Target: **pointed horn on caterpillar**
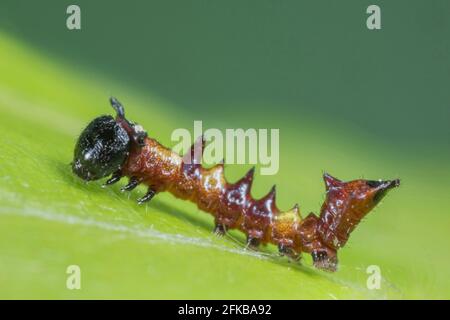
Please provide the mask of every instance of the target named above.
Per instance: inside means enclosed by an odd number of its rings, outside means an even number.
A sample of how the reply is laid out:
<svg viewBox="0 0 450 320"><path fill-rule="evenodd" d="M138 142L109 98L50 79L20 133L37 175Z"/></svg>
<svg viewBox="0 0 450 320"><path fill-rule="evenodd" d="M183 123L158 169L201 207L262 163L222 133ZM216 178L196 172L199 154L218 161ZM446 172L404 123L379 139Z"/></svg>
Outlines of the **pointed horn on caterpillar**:
<svg viewBox="0 0 450 320"><path fill-rule="evenodd" d="M342 181L334 177L327 173L324 173L323 177L325 184L325 186L327 191L332 188L336 187L340 187L338 186L342 185Z"/></svg>
<svg viewBox="0 0 450 320"><path fill-rule="evenodd" d="M114 97L110 97L110 103L112 107L116 112L116 114L117 118L124 119L125 119L125 111L123 105Z"/></svg>
<svg viewBox="0 0 450 320"><path fill-rule="evenodd" d="M276 185L273 185L269 192L262 198L256 201L262 202L265 204L269 211L270 210L275 215L279 213L279 210L276 205Z"/></svg>
<svg viewBox="0 0 450 320"><path fill-rule="evenodd" d="M252 167L242 178L232 185L236 188L237 188L247 195L250 195L255 171L255 167Z"/></svg>
<svg viewBox="0 0 450 320"><path fill-rule="evenodd" d="M197 166L201 165L203 153L205 146L206 141L205 140L204 135L200 135L196 140L182 158L183 163L187 165L197 165Z"/></svg>
<svg viewBox="0 0 450 320"><path fill-rule="evenodd" d="M293 207L293 208L288 211L290 211L295 215L299 217L301 220L301 217L300 208L298 203L296 203Z"/></svg>
<svg viewBox="0 0 450 320"><path fill-rule="evenodd" d="M138 146L143 147L145 146L145 140L148 135L147 133L141 125L128 121L125 117L125 111L123 105L114 97L110 97L110 103L112 107L116 112L116 122L130 135L132 139Z"/></svg>

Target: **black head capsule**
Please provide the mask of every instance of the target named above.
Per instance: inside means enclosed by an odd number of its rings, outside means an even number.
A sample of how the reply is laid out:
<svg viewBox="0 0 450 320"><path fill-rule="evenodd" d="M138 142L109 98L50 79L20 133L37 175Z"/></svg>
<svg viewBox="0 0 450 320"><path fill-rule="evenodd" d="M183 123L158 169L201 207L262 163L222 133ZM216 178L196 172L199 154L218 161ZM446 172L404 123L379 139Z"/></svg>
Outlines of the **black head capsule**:
<svg viewBox="0 0 450 320"><path fill-rule="evenodd" d="M75 174L86 181L95 180L105 177L117 171L122 166L129 154L131 143L129 135L123 127L119 125L113 117L104 115L94 119L82 132L77 142L74 152L74 159L72 163L72 169Z"/></svg>

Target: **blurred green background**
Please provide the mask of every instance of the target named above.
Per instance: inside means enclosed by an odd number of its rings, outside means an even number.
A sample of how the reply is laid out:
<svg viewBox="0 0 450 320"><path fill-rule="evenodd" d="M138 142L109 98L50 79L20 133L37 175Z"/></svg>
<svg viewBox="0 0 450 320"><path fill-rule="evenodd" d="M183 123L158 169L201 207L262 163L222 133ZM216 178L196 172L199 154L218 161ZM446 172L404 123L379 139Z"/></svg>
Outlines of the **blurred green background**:
<svg viewBox="0 0 450 320"><path fill-rule="evenodd" d="M81 8L82 30L66 30L66 8L72 1L1 1L0 6L0 109L1 115L0 198L0 297L5 298L350 298L450 298L449 162L450 78L450 3L446 1L376 1L382 12L382 30L371 31L366 28L366 9L373 1L116 1L76 1ZM192 128L193 120L203 120L205 128L280 128L280 172L274 176L257 176L253 194L260 197L276 182L279 206L284 209L299 201L303 215L318 210L323 199L322 172L327 171L343 179L366 178L402 178L402 187L392 192L351 237L349 245L340 252L341 270L332 276L310 269L310 259L305 257L305 267L295 267L271 256L250 254L230 240L211 237L212 219L192 206L163 194L142 209L115 188L102 190L99 183L85 185L72 177L69 166L76 137L85 124L100 113L110 113L107 98L115 94L125 105L130 118L143 124L151 135L170 146L170 134L176 127ZM83 290L73 291L65 289L66 266L79 263L83 271ZM365 285L367 265L380 265L384 281L381 290L368 290ZM227 178L236 180L248 167L228 166Z"/></svg>

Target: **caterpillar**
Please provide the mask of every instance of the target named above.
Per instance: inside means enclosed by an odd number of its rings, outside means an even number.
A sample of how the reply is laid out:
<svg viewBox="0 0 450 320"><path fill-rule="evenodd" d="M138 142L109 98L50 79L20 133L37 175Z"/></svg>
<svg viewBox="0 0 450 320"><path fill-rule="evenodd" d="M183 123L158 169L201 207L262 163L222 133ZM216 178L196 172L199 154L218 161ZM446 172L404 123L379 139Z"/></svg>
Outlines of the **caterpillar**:
<svg viewBox="0 0 450 320"><path fill-rule="evenodd" d="M116 98L110 98L110 103L116 113L116 118L109 115L103 115L96 118L81 132L75 147L71 171L86 182L110 176L104 185L108 186L117 182L123 177L129 177L129 182L120 190L129 192L141 184L148 186L148 192L137 201L141 204L150 200L159 192L169 192L178 198L194 202L200 209L213 215L215 222L214 233L224 234L231 229L238 229L246 235L248 247L255 249L261 244L271 243L278 246L279 253L299 262L302 253L311 253L314 266L325 271L336 271L338 263L337 251L346 244L350 235L364 216L376 206L390 189L400 186L400 180L367 180L361 179L345 182L325 173L323 177L326 190L326 196L318 217L313 212L302 219L298 204L284 213L277 208L275 187L265 196L260 199L255 199L251 196L254 168L248 171L246 175L237 182L231 183L225 179L223 162L211 168L204 168L198 159L193 157L196 146L204 147L204 139L199 139L184 157L165 147L149 136L142 126L126 119L124 108Z"/></svg>

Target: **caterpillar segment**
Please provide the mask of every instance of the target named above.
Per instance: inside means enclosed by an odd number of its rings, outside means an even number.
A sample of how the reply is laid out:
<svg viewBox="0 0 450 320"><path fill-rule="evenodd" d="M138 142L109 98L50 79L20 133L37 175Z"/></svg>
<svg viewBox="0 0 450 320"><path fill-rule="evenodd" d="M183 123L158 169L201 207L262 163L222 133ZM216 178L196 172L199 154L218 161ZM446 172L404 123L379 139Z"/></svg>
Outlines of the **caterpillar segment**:
<svg viewBox="0 0 450 320"><path fill-rule="evenodd" d="M126 119L123 106L115 99L111 97L111 104L117 113L116 118L107 119L103 116L96 119L83 131L76 146L72 171L85 180L94 180L107 175L108 169L113 173L104 186L116 183L123 177L129 177L129 182L120 190L129 192L142 183L148 187L147 193L137 201L141 204L148 201L161 192L169 192L179 199L188 200L196 204L198 208L213 215L215 222L214 233L222 235L231 229L238 229L247 236L247 247L255 249L261 244L271 243L278 246L279 252L293 260L300 260L302 252L312 254L314 266L327 271L335 271L338 264L337 251L345 245L350 234L369 211L383 198L387 191L400 185L400 180L365 180L361 179L345 182L335 178L328 174L324 174L326 197L318 216L312 213L302 220L298 204L284 213L276 207L276 190L275 185L262 199L254 199L251 194L255 168L251 168L241 179L231 184L225 179L223 161L211 168L202 168L201 159L205 143L204 137L200 137L185 155L181 156L162 145L154 139L149 137L142 127ZM123 142L117 146L117 141L109 141L111 135L104 134L108 125ZM86 156L99 152L99 163ZM124 150L119 153L111 153L111 144L117 149ZM109 152L101 153L99 144ZM122 159L121 165L115 165ZM96 122L102 122L103 127Z"/></svg>

